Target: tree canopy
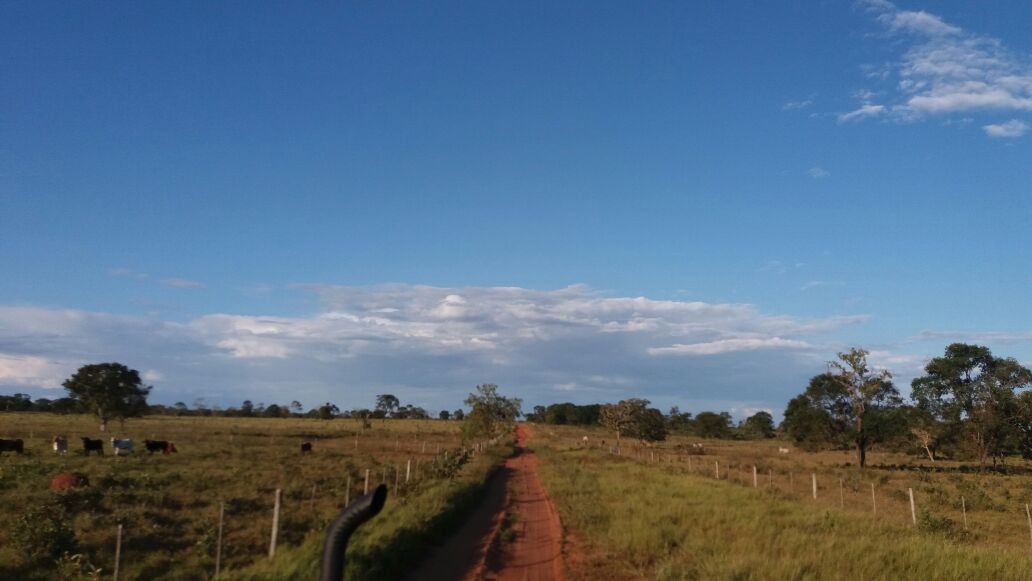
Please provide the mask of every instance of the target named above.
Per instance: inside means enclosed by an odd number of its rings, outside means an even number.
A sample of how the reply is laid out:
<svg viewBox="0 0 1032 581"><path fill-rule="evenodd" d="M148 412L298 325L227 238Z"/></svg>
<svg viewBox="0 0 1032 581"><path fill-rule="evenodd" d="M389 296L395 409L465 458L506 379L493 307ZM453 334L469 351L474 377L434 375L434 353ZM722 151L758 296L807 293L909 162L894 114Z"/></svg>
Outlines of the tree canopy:
<svg viewBox="0 0 1032 581"><path fill-rule="evenodd" d="M152 388L143 385L138 372L120 363L101 363L85 365L63 383L70 396L76 400L83 409L97 415L101 423L101 430L106 430L109 420L143 416L147 410L146 398Z"/></svg>
<svg viewBox="0 0 1032 581"><path fill-rule="evenodd" d="M521 416L521 410L522 400L518 398L509 398L498 393L498 386L493 384L481 384L468 396L464 403L471 408L471 412L460 417L458 410L455 415L458 420L464 418L462 429L463 435L469 438L480 437L491 437L496 436L512 428L517 418Z"/></svg>

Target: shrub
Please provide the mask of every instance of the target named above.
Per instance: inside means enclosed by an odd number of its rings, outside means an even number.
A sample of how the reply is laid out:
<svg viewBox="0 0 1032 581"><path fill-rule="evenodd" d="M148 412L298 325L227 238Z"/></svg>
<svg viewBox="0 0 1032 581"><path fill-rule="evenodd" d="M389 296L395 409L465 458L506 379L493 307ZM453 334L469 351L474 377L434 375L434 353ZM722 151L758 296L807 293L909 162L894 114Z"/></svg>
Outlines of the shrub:
<svg viewBox="0 0 1032 581"><path fill-rule="evenodd" d="M73 551L75 547L75 537L64 510L56 505L45 504L36 507L32 507L15 520L10 535L13 544L32 561L51 560L59 558L64 553Z"/></svg>

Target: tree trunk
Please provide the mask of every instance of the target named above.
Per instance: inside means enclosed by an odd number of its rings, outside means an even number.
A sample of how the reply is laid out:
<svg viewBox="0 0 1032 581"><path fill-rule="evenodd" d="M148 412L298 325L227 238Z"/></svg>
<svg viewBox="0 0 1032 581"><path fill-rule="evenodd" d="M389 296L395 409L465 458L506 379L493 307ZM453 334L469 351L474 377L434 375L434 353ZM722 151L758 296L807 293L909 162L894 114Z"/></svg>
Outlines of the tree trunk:
<svg viewBox="0 0 1032 581"><path fill-rule="evenodd" d="M931 462L934 464L935 461L933 453L930 449L928 445L925 445L924 447L929 457Z"/></svg>
<svg viewBox="0 0 1032 581"><path fill-rule="evenodd" d="M857 446L859 461L860 469L863 470L866 465L866 444L858 442Z"/></svg>

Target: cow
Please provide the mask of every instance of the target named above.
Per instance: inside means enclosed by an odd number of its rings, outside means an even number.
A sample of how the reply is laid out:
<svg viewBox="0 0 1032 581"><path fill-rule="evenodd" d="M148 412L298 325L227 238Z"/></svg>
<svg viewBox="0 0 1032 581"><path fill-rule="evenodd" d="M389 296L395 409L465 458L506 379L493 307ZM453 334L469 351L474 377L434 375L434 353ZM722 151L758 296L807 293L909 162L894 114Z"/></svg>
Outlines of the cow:
<svg viewBox="0 0 1032 581"><path fill-rule="evenodd" d="M68 447L68 441L66 437L58 435L55 435L52 441L52 446L55 453L63 455L67 453Z"/></svg>
<svg viewBox="0 0 1032 581"><path fill-rule="evenodd" d="M87 476L81 473L73 471L59 473L52 481L51 486L52 490L59 491L88 486L89 482Z"/></svg>
<svg viewBox="0 0 1032 581"><path fill-rule="evenodd" d="M116 456L120 456L123 452L127 454L133 452L133 441L130 439L120 439L112 437L110 440Z"/></svg>
<svg viewBox="0 0 1032 581"><path fill-rule="evenodd" d="M310 442L303 442L300 446L300 450L302 454L311 453L312 451L312 443Z"/></svg>
<svg viewBox="0 0 1032 581"><path fill-rule="evenodd" d="M22 439L0 439L0 456L4 452L10 451L20 454L24 454L24 443Z"/></svg>
<svg viewBox="0 0 1032 581"><path fill-rule="evenodd" d="M160 452L163 454L178 453L174 443L167 441L145 440L145 446L149 454L153 454L155 452Z"/></svg>
<svg viewBox="0 0 1032 581"><path fill-rule="evenodd" d="M778 453L781 454L787 454L790 452L790 448L780 447L778 449Z"/></svg>
<svg viewBox="0 0 1032 581"><path fill-rule="evenodd" d="M103 441L100 439L91 439L87 437L82 437L84 455L88 457L91 451L95 451L99 455L103 455Z"/></svg>

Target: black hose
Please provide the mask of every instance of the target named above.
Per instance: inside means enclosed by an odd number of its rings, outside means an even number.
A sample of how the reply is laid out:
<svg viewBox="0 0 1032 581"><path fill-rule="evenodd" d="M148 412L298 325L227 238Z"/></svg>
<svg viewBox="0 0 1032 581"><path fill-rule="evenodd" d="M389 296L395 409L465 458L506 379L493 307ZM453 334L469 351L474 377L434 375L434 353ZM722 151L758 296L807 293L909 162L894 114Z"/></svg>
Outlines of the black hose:
<svg viewBox="0 0 1032 581"><path fill-rule="evenodd" d="M343 510L328 528L323 550L320 581L342 581L345 563L345 555L348 539L359 526L378 514L384 506L387 495L387 485L381 484L371 492L357 499Z"/></svg>

